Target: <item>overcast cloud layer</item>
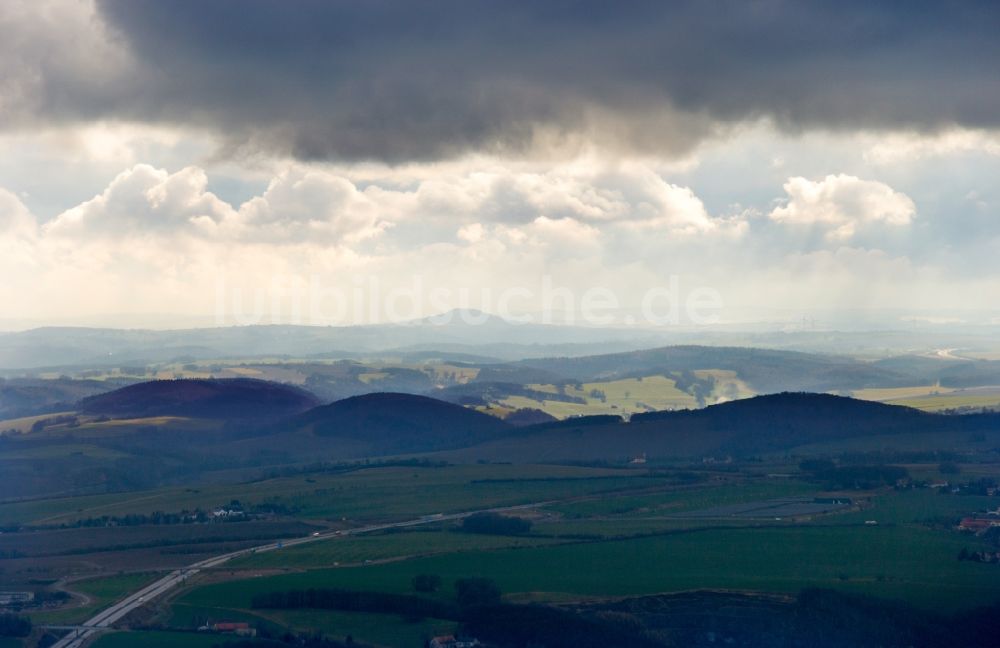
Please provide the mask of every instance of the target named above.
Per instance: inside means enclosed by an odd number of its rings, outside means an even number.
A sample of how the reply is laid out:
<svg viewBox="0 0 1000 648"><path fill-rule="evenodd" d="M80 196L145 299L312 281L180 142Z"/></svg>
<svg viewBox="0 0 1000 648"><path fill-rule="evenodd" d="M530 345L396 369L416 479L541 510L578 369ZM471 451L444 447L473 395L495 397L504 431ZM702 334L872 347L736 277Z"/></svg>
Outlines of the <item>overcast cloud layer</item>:
<svg viewBox="0 0 1000 648"><path fill-rule="evenodd" d="M738 122L767 118L785 129L996 127L1000 118L996 63L1000 56L1000 6L995 2L806 2L779 0L717 2L485 1L462 0L419 2L300 0L293 5L267 0L98 0L95 10L86 1L67 8L67 3L6 3L0 8L2 91L0 123L12 129L54 121L103 118L203 127L223 136L230 152L291 154L300 158L409 160L448 157L467 152L551 152L584 140L613 148L662 154L682 151Z"/></svg>
<svg viewBox="0 0 1000 648"><path fill-rule="evenodd" d="M193 317L210 324L222 309L262 313L265 320L322 324L397 319L458 307L533 313L556 310L539 295L544 284L570 289L578 307L588 289L610 290L623 314L635 312L650 291L675 288L685 297L706 286L722 297L720 320L786 319L828 311L896 309L920 316L989 321L1000 300L1000 58L1000 5L994 2L431 2L11 0L0 7L0 329L43 323L155 324ZM406 291L428 295L438 289L448 296L391 312L358 310L356 303ZM329 306L335 290L347 291L347 310Z"/></svg>

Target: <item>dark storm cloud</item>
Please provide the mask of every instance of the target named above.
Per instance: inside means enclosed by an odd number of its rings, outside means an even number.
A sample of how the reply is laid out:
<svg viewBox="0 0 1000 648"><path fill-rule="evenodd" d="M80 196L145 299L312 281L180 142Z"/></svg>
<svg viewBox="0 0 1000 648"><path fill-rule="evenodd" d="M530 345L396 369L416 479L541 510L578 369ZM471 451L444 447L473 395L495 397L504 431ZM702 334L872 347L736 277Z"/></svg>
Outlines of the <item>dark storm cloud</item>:
<svg viewBox="0 0 1000 648"><path fill-rule="evenodd" d="M77 97L58 92L34 103L60 117L98 115L206 127L221 133L233 148L289 153L305 158L378 158L392 160L445 157L471 150L519 150L537 144L539 132L554 137L581 135L608 145L647 151L680 152L724 125L765 116L787 129L936 128L952 124L995 128L1000 120L1000 2L739 2L401 1L98 0L101 21L130 53L126 71Z"/></svg>

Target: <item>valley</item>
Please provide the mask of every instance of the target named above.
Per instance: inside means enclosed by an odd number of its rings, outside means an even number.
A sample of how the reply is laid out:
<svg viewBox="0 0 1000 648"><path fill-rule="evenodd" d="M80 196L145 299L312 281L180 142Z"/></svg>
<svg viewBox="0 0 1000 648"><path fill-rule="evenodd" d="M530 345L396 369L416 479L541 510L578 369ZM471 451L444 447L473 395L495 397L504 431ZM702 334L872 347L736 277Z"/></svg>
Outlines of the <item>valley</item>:
<svg viewBox="0 0 1000 648"><path fill-rule="evenodd" d="M903 621L875 621L889 604L910 615L938 614L943 628L1000 601L991 556L1000 555L998 533L985 532L1000 506L1000 415L986 402L990 387L944 386L959 360L892 358L882 361L761 349L667 347L640 352L504 362L437 357L420 360L221 360L185 362L162 369L89 369L83 374L7 379L7 386L35 395L34 407L0 425L0 462L5 488L0 503L0 572L5 590L31 592L37 602L18 609L33 623L32 642L85 623L78 638L71 630L58 646L226 645L227 635L211 631L217 624L245 624L260 636L325 636L327 641L374 646L419 645L434 635L472 631L499 639L505 632L463 607L455 587L476 578L500 592L498 615L573 614L595 626L587 633L620 632L708 646L708 635L662 622L664 605L674 620L694 605L735 642L744 636L722 612L766 606L768 623L791 624L789 615L818 592L883 630ZM507 527L470 532L465 521L484 511L499 512ZM304 606L267 603L318 592L332 602ZM630 610L628 630L607 620L614 606ZM55 395L82 381L77 402L60 402ZM424 592L413 587L425 575L438 585Z"/></svg>

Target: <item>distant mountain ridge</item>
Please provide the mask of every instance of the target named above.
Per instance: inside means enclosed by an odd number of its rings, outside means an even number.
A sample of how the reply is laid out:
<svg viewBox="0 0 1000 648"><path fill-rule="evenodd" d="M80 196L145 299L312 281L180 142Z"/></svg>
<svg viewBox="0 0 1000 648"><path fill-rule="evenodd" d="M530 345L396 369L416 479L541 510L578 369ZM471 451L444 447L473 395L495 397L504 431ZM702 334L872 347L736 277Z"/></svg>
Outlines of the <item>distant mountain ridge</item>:
<svg viewBox="0 0 1000 648"><path fill-rule="evenodd" d="M764 348L798 350L813 353L862 353L881 357L949 346L990 346L1000 332L1000 326L964 328L951 334L937 330L799 331L748 326L748 331L728 328L598 328L568 324L518 323L477 311L457 309L440 315L391 324L327 326L299 325L246 325L164 330L72 327L46 327L0 334L0 370L78 367L109 367L140 364L229 358L278 357L352 359L383 352L418 358L441 354L484 362L621 353L669 345L708 345L721 348ZM889 371L903 368L899 364L885 367ZM913 375L912 366L901 373Z"/></svg>
<svg viewBox="0 0 1000 648"><path fill-rule="evenodd" d="M611 344L615 348L641 348L664 342L666 334L636 329L605 329L553 324L517 324L496 316L457 310L436 316L401 323L339 326L259 325L170 330L114 329L76 327L46 327L11 333L0 333L0 369L22 369L79 366L113 366L136 363L253 356L354 358L373 353L395 351L425 355L429 349L438 348L459 355L504 355L497 360L552 354L579 344L588 352L598 351L597 345Z"/></svg>
<svg viewBox="0 0 1000 648"><path fill-rule="evenodd" d="M528 359L498 368L495 373L536 371L584 382L588 382L707 369L730 370L759 392L796 391L825 391L912 383L913 379L905 374L882 368L872 363L862 362L849 357L760 348L687 345L676 345L643 350L581 357Z"/></svg>

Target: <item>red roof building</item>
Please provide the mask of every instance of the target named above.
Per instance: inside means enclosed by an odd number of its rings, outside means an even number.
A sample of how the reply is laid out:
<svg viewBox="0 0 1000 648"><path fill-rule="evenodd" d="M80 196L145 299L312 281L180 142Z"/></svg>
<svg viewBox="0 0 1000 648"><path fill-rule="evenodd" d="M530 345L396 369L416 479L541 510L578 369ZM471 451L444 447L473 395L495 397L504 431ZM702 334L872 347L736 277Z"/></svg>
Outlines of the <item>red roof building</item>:
<svg viewBox="0 0 1000 648"><path fill-rule="evenodd" d="M994 519L988 519L968 517L962 519L959 525L959 529L977 532L984 531L995 526L1000 526L1000 520Z"/></svg>

